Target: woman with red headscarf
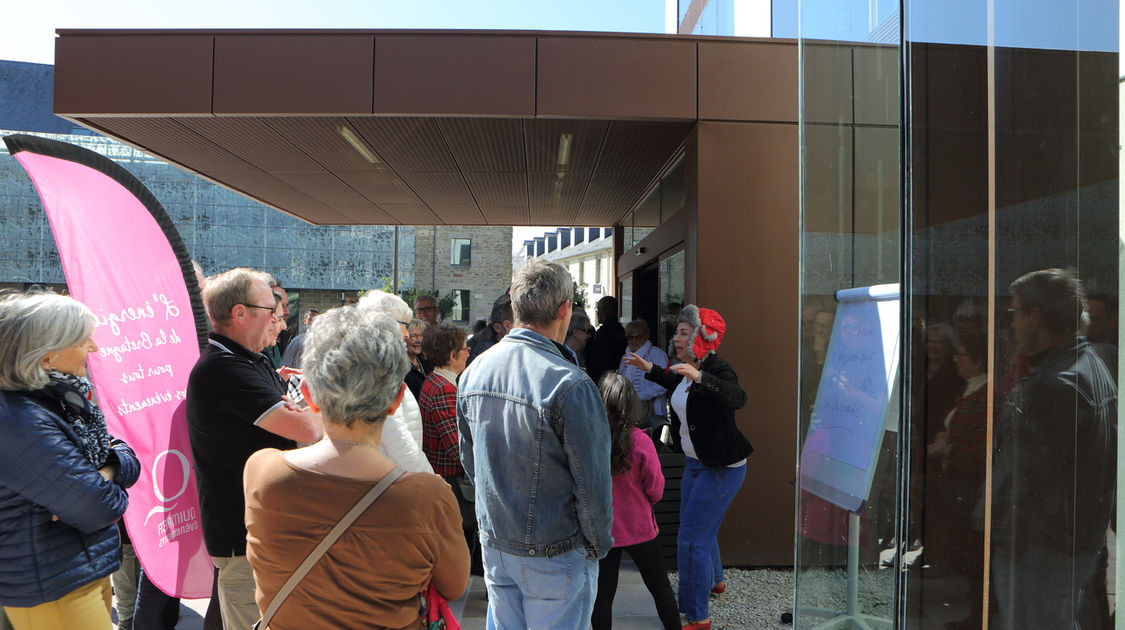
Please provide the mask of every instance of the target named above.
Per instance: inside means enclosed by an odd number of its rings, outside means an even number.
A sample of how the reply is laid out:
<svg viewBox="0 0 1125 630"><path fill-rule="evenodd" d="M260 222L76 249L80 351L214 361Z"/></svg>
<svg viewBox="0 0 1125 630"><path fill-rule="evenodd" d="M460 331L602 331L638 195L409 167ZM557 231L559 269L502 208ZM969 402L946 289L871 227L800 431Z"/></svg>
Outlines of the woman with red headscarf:
<svg viewBox="0 0 1125 630"><path fill-rule="evenodd" d="M676 354L682 362L668 367L655 365L631 352L624 362L646 371L646 378L656 382L671 392L671 413L673 448L687 456L681 487L680 525L678 537L679 608L688 621L683 630L708 630L711 626L708 610L709 594L725 592L717 534L726 511L745 479L747 458L754 449L735 424L733 412L745 405L747 398L731 365L715 354L725 332L725 321L716 311L687 304L679 313L673 345Z"/></svg>

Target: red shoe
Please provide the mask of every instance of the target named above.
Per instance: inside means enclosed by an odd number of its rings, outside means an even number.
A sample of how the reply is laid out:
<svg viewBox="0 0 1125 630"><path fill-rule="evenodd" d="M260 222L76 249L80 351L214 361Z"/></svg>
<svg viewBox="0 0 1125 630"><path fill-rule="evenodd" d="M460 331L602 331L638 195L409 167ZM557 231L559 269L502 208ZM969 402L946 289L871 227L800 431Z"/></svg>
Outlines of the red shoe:
<svg viewBox="0 0 1125 630"><path fill-rule="evenodd" d="M708 618L707 620L694 622L690 622L682 626L682 630L710 630L712 626L712 621Z"/></svg>
<svg viewBox="0 0 1125 630"><path fill-rule="evenodd" d="M717 584L711 589L711 593L717 595L723 594L726 590L726 586L725 581L722 581Z"/></svg>

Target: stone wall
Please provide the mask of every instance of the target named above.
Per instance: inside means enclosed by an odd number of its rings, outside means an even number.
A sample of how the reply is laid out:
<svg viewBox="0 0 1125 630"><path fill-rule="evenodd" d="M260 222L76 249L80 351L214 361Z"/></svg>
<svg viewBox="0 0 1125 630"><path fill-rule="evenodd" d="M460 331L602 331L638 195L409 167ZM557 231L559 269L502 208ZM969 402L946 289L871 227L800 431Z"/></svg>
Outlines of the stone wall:
<svg viewBox="0 0 1125 630"><path fill-rule="evenodd" d="M414 230L414 268L415 288L424 292L435 292L443 296L453 290L470 290L470 303L468 319L454 323L467 325L477 318L487 318L491 311L493 301L503 293L511 282L512 242L512 229L508 227L478 226L416 226ZM451 245L454 238L470 239L472 260L469 265L451 265Z"/></svg>

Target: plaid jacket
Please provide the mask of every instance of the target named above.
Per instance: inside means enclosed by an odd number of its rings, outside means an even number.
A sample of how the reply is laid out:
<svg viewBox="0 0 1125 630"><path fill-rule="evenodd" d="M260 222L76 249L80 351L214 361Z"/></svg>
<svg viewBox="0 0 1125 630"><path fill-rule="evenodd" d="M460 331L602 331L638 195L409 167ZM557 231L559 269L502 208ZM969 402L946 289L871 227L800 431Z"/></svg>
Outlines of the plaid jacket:
<svg viewBox="0 0 1125 630"><path fill-rule="evenodd" d="M428 375L422 385L419 403L421 408L423 431L422 449L429 460L436 474L445 477L465 474L460 459L456 412L456 400L457 386L435 370Z"/></svg>

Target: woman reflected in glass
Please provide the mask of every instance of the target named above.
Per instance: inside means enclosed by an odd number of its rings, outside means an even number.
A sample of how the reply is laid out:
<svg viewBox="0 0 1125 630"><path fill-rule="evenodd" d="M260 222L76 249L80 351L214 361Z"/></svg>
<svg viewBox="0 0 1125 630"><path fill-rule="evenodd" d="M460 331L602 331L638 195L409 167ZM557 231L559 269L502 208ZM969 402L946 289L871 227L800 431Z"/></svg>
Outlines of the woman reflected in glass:
<svg viewBox="0 0 1125 630"><path fill-rule="evenodd" d="M983 513L974 517L974 510L981 499L985 468L985 443L987 424L987 340L982 332L964 332L953 358L958 375L966 384L957 403L944 419L943 427L927 450L930 456L940 462L941 475L937 490L944 507L941 511L947 547L941 557L948 562L952 572L965 578L972 606L968 617L947 627L954 629L980 627L982 605L979 585L983 583Z"/></svg>

